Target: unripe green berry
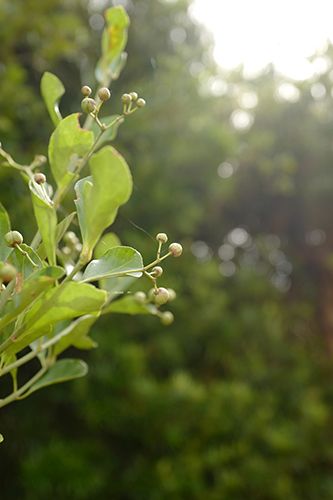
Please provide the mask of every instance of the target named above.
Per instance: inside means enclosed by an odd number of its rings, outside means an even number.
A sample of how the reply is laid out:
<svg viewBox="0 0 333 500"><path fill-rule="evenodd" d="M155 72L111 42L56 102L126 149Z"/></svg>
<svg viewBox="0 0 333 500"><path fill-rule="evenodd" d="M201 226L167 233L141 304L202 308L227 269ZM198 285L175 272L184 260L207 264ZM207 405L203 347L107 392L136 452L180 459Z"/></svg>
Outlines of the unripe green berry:
<svg viewBox="0 0 333 500"><path fill-rule="evenodd" d="M163 271L162 267L158 266L156 266L152 269L152 273L153 273L155 278L157 278L161 276L163 272Z"/></svg>
<svg viewBox="0 0 333 500"><path fill-rule="evenodd" d="M142 291L139 291L135 293L134 296L133 296L136 302L141 305L145 305L147 300L147 298L146 294Z"/></svg>
<svg viewBox="0 0 333 500"><path fill-rule="evenodd" d="M168 240L168 236L164 233L158 233L156 236L156 240L157 242L166 243Z"/></svg>
<svg viewBox="0 0 333 500"><path fill-rule="evenodd" d="M73 231L69 231L64 234L63 239L64 243L65 243L69 246L73 246L80 242L79 241L79 240L75 233Z"/></svg>
<svg viewBox="0 0 333 500"><path fill-rule="evenodd" d="M108 88L104 87L102 87L98 92L98 97L103 101L107 101L111 96L110 90Z"/></svg>
<svg viewBox="0 0 333 500"><path fill-rule="evenodd" d="M61 248L63 254L67 256L71 255L72 251L68 246L64 246L63 248L62 246L62 250Z"/></svg>
<svg viewBox="0 0 333 500"><path fill-rule="evenodd" d="M46 182L46 176L42 173L37 173L34 175L34 179L36 183L41 184Z"/></svg>
<svg viewBox="0 0 333 500"><path fill-rule="evenodd" d="M182 254L183 250L182 246L178 243L171 243L169 247L169 252L171 252L174 257L178 257Z"/></svg>
<svg viewBox="0 0 333 500"><path fill-rule="evenodd" d="M0 278L3 282L7 283L14 279L17 274L18 271L17 270L13 265L9 264L4 264L0 269Z"/></svg>
<svg viewBox="0 0 333 500"><path fill-rule="evenodd" d="M161 305L165 304L168 301L169 297L169 293L167 289L162 287L160 287L156 292L156 289L153 293L153 299L156 304Z"/></svg>
<svg viewBox="0 0 333 500"><path fill-rule="evenodd" d="M135 92L130 92L129 96L130 95L132 99L132 101L136 101L138 98L138 94Z"/></svg>
<svg viewBox="0 0 333 500"><path fill-rule="evenodd" d="M136 105L138 108L142 108L146 105L146 101L144 99L140 98L136 101Z"/></svg>
<svg viewBox="0 0 333 500"><path fill-rule="evenodd" d="M13 247L13 248L17 245L21 245L23 242L23 237L21 233L17 231L10 231L5 235L4 239L5 243L8 247Z"/></svg>
<svg viewBox="0 0 333 500"><path fill-rule="evenodd" d="M124 104L128 104L132 102L132 98L130 94L124 93L121 97L121 102Z"/></svg>
<svg viewBox="0 0 333 500"><path fill-rule="evenodd" d="M166 326L167 326L173 323L174 319L174 315L169 311L164 311L160 317L161 323Z"/></svg>
<svg viewBox="0 0 333 500"><path fill-rule="evenodd" d="M167 289L169 293L169 302L174 301L176 299L177 295L174 289L170 288Z"/></svg>
<svg viewBox="0 0 333 500"><path fill-rule="evenodd" d="M96 103L94 99L86 97L81 102L81 109L86 113L91 113L95 111L96 107Z"/></svg>
<svg viewBox="0 0 333 500"><path fill-rule="evenodd" d="M85 97L89 97L91 95L92 91L90 87L88 86L83 86L81 90L81 92Z"/></svg>

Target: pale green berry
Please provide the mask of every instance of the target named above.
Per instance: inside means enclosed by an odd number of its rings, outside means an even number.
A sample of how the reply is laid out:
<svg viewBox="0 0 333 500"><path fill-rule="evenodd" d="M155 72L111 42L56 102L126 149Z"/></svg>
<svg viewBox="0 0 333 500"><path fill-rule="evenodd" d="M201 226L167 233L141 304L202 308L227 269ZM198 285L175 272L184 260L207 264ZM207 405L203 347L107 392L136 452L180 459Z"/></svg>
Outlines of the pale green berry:
<svg viewBox="0 0 333 500"><path fill-rule="evenodd" d="M142 108L146 105L146 101L144 99L140 98L136 101L136 105L138 108Z"/></svg>
<svg viewBox="0 0 333 500"><path fill-rule="evenodd" d="M81 90L81 92L85 97L89 97L91 95L92 91L90 87L88 86L83 86Z"/></svg>
<svg viewBox="0 0 333 500"><path fill-rule="evenodd" d="M13 265L9 264L4 264L0 269L0 279L4 282L6 283L12 281L10 280L14 279L17 274L18 271L17 270Z"/></svg>
<svg viewBox="0 0 333 500"><path fill-rule="evenodd" d="M166 243L168 240L168 236L164 233L158 233L156 236L156 240L157 242Z"/></svg>
<svg viewBox="0 0 333 500"><path fill-rule="evenodd" d="M133 297L136 302L141 305L145 305L147 300L147 298L146 294L142 291L139 291L135 293Z"/></svg>
<svg viewBox="0 0 333 500"><path fill-rule="evenodd" d="M13 247L13 248L17 245L21 245L23 242L23 237L21 233L17 231L10 231L5 235L4 239L5 243L8 247Z"/></svg>
<svg viewBox="0 0 333 500"><path fill-rule="evenodd" d="M156 266L152 269L152 273L153 273L155 278L157 278L161 276L163 272L163 271L162 267L158 266Z"/></svg>
<svg viewBox="0 0 333 500"><path fill-rule="evenodd" d="M79 241L79 240L75 233L73 231L70 231L66 232L63 238L64 243L65 243L70 246L73 246L80 242Z"/></svg>
<svg viewBox="0 0 333 500"><path fill-rule="evenodd" d="M138 94L135 92L130 92L129 96L130 95L132 99L132 101L136 101L138 98Z"/></svg>
<svg viewBox="0 0 333 500"><path fill-rule="evenodd" d="M62 253L67 256L71 255L72 251L68 246L64 246L62 249Z"/></svg>
<svg viewBox="0 0 333 500"><path fill-rule="evenodd" d="M86 97L81 102L81 109L86 113L91 113L95 111L96 109L96 103L94 99Z"/></svg>
<svg viewBox="0 0 333 500"><path fill-rule="evenodd" d="M34 181L39 184L45 183L46 181L46 176L42 173L36 173L34 176Z"/></svg>
<svg viewBox="0 0 333 500"><path fill-rule="evenodd" d="M130 94L124 93L121 97L121 102L124 104L130 104L132 102L132 98Z"/></svg>
<svg viewBox="0 0 333 500"><path fill-rule="evenodd" d="M160 317L161 323L166 326L167 326L173 323L174 319L174 315L169 311L164 311Z"/></svg>
<svg viewBox="0 0 333 500"><path fill-rule="evenodd" d="M153 295L153 299L156 304L161 305L165 304L168 300L169 298L169 293L167 289L162 287L161 287L156 290L154 290Z"/></svg>
<svg viewBox="0 0 333 500"><path fill-rule="evenodd" d="M169 247L169 252L171 252L174 257L178 257L182 254L183 250L182 245L181 245L178 243L171 243Z"/></svg>
<svg viewBox="0 0 333 500"><path fill-rule="evenodd" d="M177 295L174 289L170 288L167 289L169 293L169 302L174 301L176 299Z"/></svg>
<svg viewBox="0 0 333 500"><path fill-rule="evenodd" d="M110 90L108 88L104 87L102 87L98 92L98 97L103 101L107 101L111 96Z"/></svg>

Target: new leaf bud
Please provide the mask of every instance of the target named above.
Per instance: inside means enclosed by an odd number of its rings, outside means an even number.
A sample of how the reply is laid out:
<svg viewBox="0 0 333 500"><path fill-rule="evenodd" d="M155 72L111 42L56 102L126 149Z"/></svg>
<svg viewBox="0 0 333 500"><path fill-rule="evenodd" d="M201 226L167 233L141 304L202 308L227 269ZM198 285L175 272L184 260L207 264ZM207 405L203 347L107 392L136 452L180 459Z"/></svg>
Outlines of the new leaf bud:
<svg viewBox="0 0 333 500"><path fill-rule="evenodd" d="M98 97L103 101L107 101L111 96L110 90L108 88L104 87L102 87L98 92Z"/></svg>
<svg viewBox="0 0 333 500"><path fill-rule="evenodd" d="M182 254L183 250L182 246L178 243L171 243L169 247L169 252L171 252L174 257L178 257Z"/></svg>
<svg viewBox="0 0 333 500"><path fill-rule="evenodd" d="M156 304L161 305L165 304L168 301L169 297L169 293L167 289L162 287L160 287L156 292L156 289L153 293L153 299Z"/></svg>
<svg viewBox="0 0 333 500"><path fill-rule="evenodd" d="M168 236L164 233L158 233L156 236L156 240L157 242L166 243L168 240Z"/></svg>
<svg viewBox="0 0 333 500"><path fill-rule="evenodd" d="M23 242L23 237L21 233L17 231L10 231L8 232L7 232L4 238L5 243L8 247L12 247L13 248L17 245L21 245Z"/></svg>
<svg viewBox="0 0 333 500"><path fill-rule="evenodd" d="M86 113L91 113L95 111L96 107L96 103L94 99L86 97L81 102L81 109Z"/></svg>

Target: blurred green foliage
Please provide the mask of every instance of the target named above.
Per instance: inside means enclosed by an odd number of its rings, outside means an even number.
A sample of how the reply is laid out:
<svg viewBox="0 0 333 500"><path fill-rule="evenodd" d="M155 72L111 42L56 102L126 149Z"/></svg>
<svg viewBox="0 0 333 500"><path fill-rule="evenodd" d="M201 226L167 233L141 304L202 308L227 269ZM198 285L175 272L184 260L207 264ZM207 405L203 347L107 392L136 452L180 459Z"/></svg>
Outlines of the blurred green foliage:
<svg viewBox="0 0 333 500"><path fill-rule="evenodd" d="M326 353L330 340L331 281L332 157L332 48L322 56L328 68L315 78L327 91L323 98L314 98L313 82L293 83L289 94L280 87L288 81L269 68L259 77L244 78L242 70L231 73L216 68L211 56L211 39L188 18L186 1L131 0L125 3L131 19L127 64L120 79L112 85L113 97L107 105L117 110L120 94L135 90L147 100L145 111L130 118L119 131L116 146L132 166L136 189L129 203L122 209L115 226L123 244L134 246L149 260L151 250L150 236L162 231L184 245L184 255L170 264L163 286L175 288L179 298L169 306L177 318L171 327L163 329L156 318L111 316L100 320L92 335L100 347L87 357L91 368L87 378L63 387L55 387L2 410L2 428L7 437L1 448L3 498L29 499L204 500L308 500L333 497L332 463L333 457L331 416L333 404L332 363ZM89 72L97 59L100 30L94 22L110 2L11 2L4 0L1 6L1 28L0 137L7 150L20 156L44 153L44 140L51 128L37 88L44 70L57 73L68 91L60 106L73 112L79 110L79 90L83 84L94 85ZM11 197L13 181L20 203L11 206L20 231L24 232L24 218L29 211L24 188L0 169L1 191ZM253 123L251 127L235 127L239 110ZM244 106L244 95L251 93L259 99L254 108ZM170 33L177 28L183 37L182 43L171 42ZM140 281L140 289L150 285Z"/></svg>

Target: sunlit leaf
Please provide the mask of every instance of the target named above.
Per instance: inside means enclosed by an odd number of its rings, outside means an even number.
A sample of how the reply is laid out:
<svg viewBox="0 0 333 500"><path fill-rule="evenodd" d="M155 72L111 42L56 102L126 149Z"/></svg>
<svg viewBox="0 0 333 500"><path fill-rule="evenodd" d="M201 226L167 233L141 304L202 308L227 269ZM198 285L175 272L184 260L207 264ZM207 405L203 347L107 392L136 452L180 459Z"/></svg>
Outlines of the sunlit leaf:
<svg viewBox="0 0 333 500"><path fill-rule="evenodd" d="M117 56L117 58L112 61L108 66L106 71L106 75L113 81L119 78L121 72L125 66L127 61L127 52L123 52ZM98 82L101 82L103 77L102 60L100 60L96 66L95 71L95 77Z"/></svg>
<svg viewBox="0 0 333 500"><path fill-rule="evenodd" d="M94 253L94 258L98 260L99 259L106 253L106 251L113 247L120 246L121 244L119 237L114 233L112 232L108 232L102 236L95 248Z"/></svg>
<svg viewBox="0 0 333 500"><path fill-rule="evenodd" d="M26 256L21 253L16 247L12 251L9 257L8 256L8 261L15 267L22 277L22 281L27 279L30 275L36 272L36 269L31 263ZM21 249L26 252L34 263L38 265L39 269L43 269L44 267L42 262L36 252L32 248L27 245L23 243L20 246Z"/></svg>
<svg viewBox="0 0 333 500"><path fill-rule="evenodd" d="M93 144L94 138L93 132L82 129L78 121L79 113L75 113L68 116L61 121L53 133L51 137L48 150L51 169L54 178L60 191L61 191L74 179L74 174L70 171L76 166L70 163L73 155L83 156L89 151Z"/></svg>
<svg viewBox="0 0 333 500"><path fill-rule="evenodd" d="M103 314L106 313L118 313L135 315L140 314L156 314L157 309L153 304L148 304L147 306L139 304L132 295L128 295L124 297L111 303L108 307L103 310Z"/></svg>
<svg viewBox="0 0 333 500"><path fill-rule="evenodd" d="M31 386L29 393L30 394L44 387L82 377L86 375L88 371L88 366L83 360L75 359L61 359L54 364L36 383Z"/></svg>
<svg viewBox="0 0 333 500"><path fill-rule="evenodd" d="M125 275L133 277L140 277L142 274L143 263L141 254L136 250L130 247L121 246L119 247L114 247L108 250L101 259L91 261L88 265L83 275L82 282L92 281L96 281L103 278L112 278L121 275Z"/></svg>
<svg viewBox="0 0 333 500"><path fill-rule="evenodd" d="M72 344L73 346L74 347L81 350L90 350L98 347L98 343L93 340L92 338L87 335L84 336L79 338Z"/></svg>
<svg viewBox="0 0 333 500"><path fill-rule="evenodd" d="M65 92L64 86L58 77L53 74L49 72L45 72L42 77L41 82L41 94L45 103L50 116L54 125L57 126L62 119L59 109L58 104L61 97Z"/></svg>

